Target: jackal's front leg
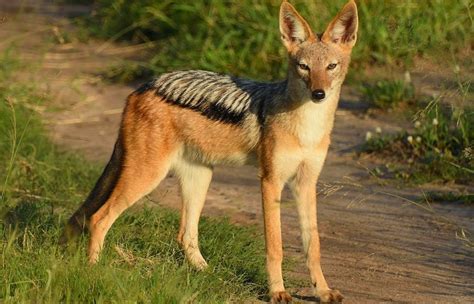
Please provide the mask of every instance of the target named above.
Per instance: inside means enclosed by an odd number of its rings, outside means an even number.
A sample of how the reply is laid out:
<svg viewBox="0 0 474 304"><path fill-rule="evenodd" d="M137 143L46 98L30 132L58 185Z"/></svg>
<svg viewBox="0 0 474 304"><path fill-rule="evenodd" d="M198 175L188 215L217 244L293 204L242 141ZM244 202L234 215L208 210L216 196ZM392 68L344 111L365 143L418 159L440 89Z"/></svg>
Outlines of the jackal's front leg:
<svg viewBox="0 0 474 304"><path fill-rule="evenodd" d="M310 168L302 166L294 180L290 184L297 203L298 212L300 220L301 235L308 268L309 268L312 284L315 289L315 293L323 303L330 302L339 302L344 298L338 290L332 290L329 288L322 271L320 260L320 242L318 230L317 219L316 185L317 177L310 178L315 172L309 172Z"/></svg>
<svg viewBox="0 0 474 304"><path fill-rule="evenodd" d="M264 177L261 182L262 184L262 198L264 218L266 251L266 262L269 286L271 299L271 303L287 303L291 302L291 296L285 291L282 274L282 261L283 257L282 246L280 213L280 201L282 188L282 184L280 182Z"/></svg>

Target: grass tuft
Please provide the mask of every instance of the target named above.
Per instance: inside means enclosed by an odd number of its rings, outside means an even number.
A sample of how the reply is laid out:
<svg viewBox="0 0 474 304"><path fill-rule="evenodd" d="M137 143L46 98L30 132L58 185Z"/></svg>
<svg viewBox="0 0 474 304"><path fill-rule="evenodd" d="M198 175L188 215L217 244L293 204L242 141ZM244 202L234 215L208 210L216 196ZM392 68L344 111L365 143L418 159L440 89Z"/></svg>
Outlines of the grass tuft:
<svg viewBox="0 0 474 304"><path fill-rule="evenodd" d="M364 84L360 90L371 106L381 109L393 109L403 103L406 104L413 103L415 99L415 89L412 83L410 82L399 80L380 80L372 84Z"/></svg>
<svg viewBox="0 0 474 304"><path fill-rule="evenodd" d="M473 151L474 137L474 111L470 108L453 108L447 109L440 107L440 98L434 98L426 107L415 115L414 131L405 131L392 135L377 135L368 139L364 147L364 152L381 156L387 159L395 160L406 168L399 171L399 176L419 182L424 182L440 180L445 182L452 181L464 184L472 182L474 175L474 155Z"/></svg>
<svg viewBox="0 0 474 304"><path fill-rule="evenodd" d="M447 192L429 192L425 194L424 200L430 203L437 202L443 202L463 204L467 205L468 204L473 204L474 202L474 194L458 192L449 191Z"/></svg>

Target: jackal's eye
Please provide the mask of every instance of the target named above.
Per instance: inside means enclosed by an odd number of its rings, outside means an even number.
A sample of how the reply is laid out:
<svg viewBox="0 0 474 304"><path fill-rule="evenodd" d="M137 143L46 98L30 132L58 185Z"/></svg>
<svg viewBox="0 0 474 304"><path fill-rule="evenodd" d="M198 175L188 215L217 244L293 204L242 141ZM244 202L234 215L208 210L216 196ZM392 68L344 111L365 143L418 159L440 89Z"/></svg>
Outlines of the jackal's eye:
<svg viewBox="0 0 474 304"><path fill-rule="evenodd" d="M337 64L336 63L332 63L330 64L329 64L327 68L328 70L332 70L336 68L337 66Z"/></svg>
<svg viewBox="0 0 474 304"><path fill-rule="evenodd" d="M308 65L303 63L298 63L298 67L302 70L309 71L310 69Z"/></svg>

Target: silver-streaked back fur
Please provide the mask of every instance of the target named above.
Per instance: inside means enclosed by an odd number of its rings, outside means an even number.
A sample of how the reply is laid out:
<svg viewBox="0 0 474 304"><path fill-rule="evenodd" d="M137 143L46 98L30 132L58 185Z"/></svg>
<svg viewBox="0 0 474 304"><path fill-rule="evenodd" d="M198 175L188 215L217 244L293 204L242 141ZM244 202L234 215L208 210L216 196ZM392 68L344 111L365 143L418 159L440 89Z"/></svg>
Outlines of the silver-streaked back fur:
<svg viewBox="0 0 474 304"><path fill-rule="evenodd" d="M271 102L275 96L283 94L286 89L286 81L281 82L269 83L258 82L202 70L190 70L188 71L179 71L163 74L151 82L147 83L136 91L140 93L145 91L154 90L157 95L161 97L167 102L183 107L192 109L199 112L209 118L227 123L239 124L251 113L257 116L260 123L263 123L265 115L265 106Z"/></svg>

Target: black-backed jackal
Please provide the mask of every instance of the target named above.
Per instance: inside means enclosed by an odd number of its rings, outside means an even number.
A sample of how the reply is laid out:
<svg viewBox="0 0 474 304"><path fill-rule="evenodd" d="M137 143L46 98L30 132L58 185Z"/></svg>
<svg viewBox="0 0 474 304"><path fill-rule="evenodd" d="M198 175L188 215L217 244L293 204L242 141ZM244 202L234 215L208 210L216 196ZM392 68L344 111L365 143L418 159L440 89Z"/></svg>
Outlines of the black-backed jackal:
<svg viewBox="0 0 474 304"><path fill-rule="evenodd" d="M315 35L308 24L288 2L283 1L280 11L280 27L281 37L289 56L288 78L284 81L272 83L262 83L205 71L181 71L164 74L139 88L129 96L124 110L118 138L111 159L94 188L84 203L69 220L62 239L67 240L88 228L90 235L88 254L91 264L97 261L107 232L121 213L155 188L171 169L179 178L182 196L182 213L178 239L190 263L200 269L207 267L198 247L198 222L215 165L224 164L240 165L253 162L258 165L260 172L265 232L268 281L272 302L288 302L292 299L285 291L282 275L282 249L280 215L280 196L285 183L289 184L297 202L303 244L311 277L311 282L322 302L341 301L342 297L338 291L329 289L320 266L320 245L317 225L316 194L316 183L326 157L341 87L348 68L352 48L356 42L358 19L356 3L350 0L321 35Z"/></svg>

